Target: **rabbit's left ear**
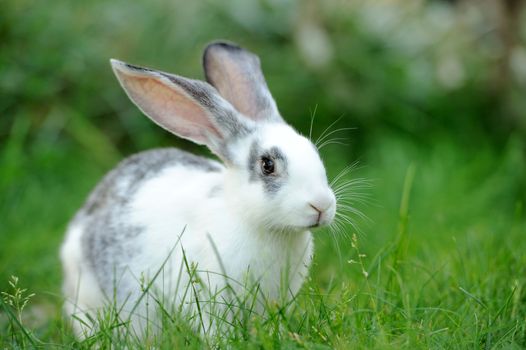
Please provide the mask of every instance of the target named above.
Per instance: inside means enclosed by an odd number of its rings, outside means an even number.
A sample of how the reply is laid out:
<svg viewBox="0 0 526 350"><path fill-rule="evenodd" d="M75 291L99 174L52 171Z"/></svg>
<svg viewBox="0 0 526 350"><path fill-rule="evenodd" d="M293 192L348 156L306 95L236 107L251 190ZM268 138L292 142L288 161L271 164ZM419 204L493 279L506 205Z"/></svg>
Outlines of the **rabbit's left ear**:
<svg viewBox="0 0 526 350"><path fill-rule="evenodd" d="M206 80L217 89L221 96L231 103L237 110L247 117L255 121L265 121L284 122L278 110L275 102L268 88L262 72L258 56L233 44L225 42L215 42L207 46L204 52L203 59L203 67L205 72Z"/></svg>

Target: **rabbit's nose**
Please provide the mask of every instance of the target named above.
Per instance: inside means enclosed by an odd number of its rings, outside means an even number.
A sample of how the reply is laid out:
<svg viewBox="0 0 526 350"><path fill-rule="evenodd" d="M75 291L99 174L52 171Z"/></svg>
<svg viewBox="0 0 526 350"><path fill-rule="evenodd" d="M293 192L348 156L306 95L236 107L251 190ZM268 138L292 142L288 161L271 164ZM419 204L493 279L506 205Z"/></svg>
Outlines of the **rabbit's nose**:
<svg viewBox="0 0 526 350"><path fill-rule="evenodd" d="M314 209L316 211L321 215L321 212L322 214L324 210L319 209L318 207L310 203L309 202L310 207Z"/></svg>
<svg viewBox="0 0 526 350"><path fill-rule="evenodd" d="M326 211L331 208L331 206L335 203L335 199L333 194L331 192L327 193L326 193L315 196L310 202L309 200L309 205L314 209L320 213L322 213Z"/></svg>
<svg viewBox="0 0 526 350"><path fill-rule="evenodd" d="M322 223L330 222L334 214L332 208L335 202L335 198L332 192L328 192L328 193L314 197L313 200L309 201L309 206L317 212L317 216L316 225L320 225Z"/></svg>

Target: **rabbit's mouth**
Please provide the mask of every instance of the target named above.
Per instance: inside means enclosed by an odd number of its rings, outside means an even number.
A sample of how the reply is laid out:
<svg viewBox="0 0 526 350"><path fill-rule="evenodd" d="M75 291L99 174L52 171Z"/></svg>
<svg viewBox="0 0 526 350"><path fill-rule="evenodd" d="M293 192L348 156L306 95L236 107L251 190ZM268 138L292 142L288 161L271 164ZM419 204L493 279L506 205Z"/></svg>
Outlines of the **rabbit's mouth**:
<svg viewBox="0 0 526 350"><path fill-rule="evenodd" d="M322 227L327 226L329 225L331 221L326 214L322 214L317 217L315 222L308 226L306 227L309 228L309 229Z"/></svg>
<svg viewBox="0 0 526 350"><path fill-rule="evenodd" d="M270 228L270 231L281 233L287 232L292 233L298 233L306 231L323 226L324 225L319 223L315 223L311 225L286 225L278 227L274 227Z"/></svg>
<svg viewBox="0 0 526 350"><path fill-rule="evenodd" d="M313 222L312 224L307 227L310 228L315 228L323 226L326 226L330 224L334 216L332 204L326 208L322 210L318 207L312 204L308 204L313 210L314 208L315 213L312 218Z"/></svg>
<svg viewBox="0 0 526 350"><path fill-rule="evenodd" d="M318 228L322 227L327 226L330 224L330 221L328 221L324 218L321 218L323 219L319 220L313 224L307 227L310 229L314 228Z"/></svg>

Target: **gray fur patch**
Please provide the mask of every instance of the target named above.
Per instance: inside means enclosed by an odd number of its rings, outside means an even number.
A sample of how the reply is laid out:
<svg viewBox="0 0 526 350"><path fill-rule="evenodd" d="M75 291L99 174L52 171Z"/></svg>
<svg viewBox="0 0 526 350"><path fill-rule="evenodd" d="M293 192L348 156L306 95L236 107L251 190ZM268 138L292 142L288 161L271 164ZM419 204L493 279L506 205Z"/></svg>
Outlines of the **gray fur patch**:
<svg viewBox="0 0 526 350"><path fill-rule="evenodd" d="M157 149L136 154L122 161L118 166L105 176L90 195L86 203L79 211L73 221L81 221L85 231L82 237L83 254L87 259L102 289L110 296L114 293L112 288L116 278L120 278L126 271L128 262L132 261L142 249L134 238L144 233L144 227L133 225L125 221L130 201L134 194L146 180L156 175L165 168L178 164L208 172L217 172L222 170L221 165L210 160L176 149ZM118 293L129 293L125 286L120 286Z"/></svg>
<svg viewBox="0 0 526 350"><path fill-rule="evenodd" d="M155 72L154 70L147 68L138 66L123 62L126 67L131 70L143 72Z"/></svg>
<svg viewBox="0 0 526 350"><path fill-rule="evenodd" d="M208 194L208 197L211 198L218 197L221 193L223 191L223 187L219 185L216 185L211 188Z"/></svg>
<svg viewBox="0 0 526 350"><path fill-rule="evenodd" d="M276 146L266 151L262 149L257 141L254 141L251 146L248 159L249 181L253 182L258 181L262 182L265 192L271 196L277 193L286 181L288 177L288 165L286 157ZM267 175L263 174L260 167L260 159L263 157L267 157L273 160L276 164L277 168L277 174Z"/></svg>
<svg viewBox="0 0 526 350"><path fill-rule="evenodd" d="M249 180L252 182L256 181L259 177L260 172L259 165L259 160L261 152L261 149L257 140L255 140L251 145L249 152L248 162Z"/></svg>
<svg viewBox="0 0 526 350"><path fill-rule="evenodd" d="M135 190L137 186L149 178L157 174L166 167L177 164L199 169L208 172L214 172L221 171L221 166L211 160L180 150L173 148L168 148L164 149L156 149L143 152L133 155L123 160L120 164L104 177L104 178L90 195L85 205L80 212L87 214L92 214L99 208L108 207L108 202L112 202L112 206L119 205L123 205ZM121 190L117 187L121 184L127 184Z"/></svg>

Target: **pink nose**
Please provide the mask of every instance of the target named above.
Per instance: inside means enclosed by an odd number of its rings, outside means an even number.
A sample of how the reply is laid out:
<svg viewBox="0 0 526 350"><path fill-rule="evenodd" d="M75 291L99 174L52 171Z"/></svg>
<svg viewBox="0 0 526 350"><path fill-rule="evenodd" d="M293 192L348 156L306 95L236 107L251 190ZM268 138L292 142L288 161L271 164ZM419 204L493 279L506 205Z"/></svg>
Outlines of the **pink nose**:
<svg viewBox="0 0 526 350"><path fill-rule="evenodd" d="M309 203L309 205L319 212L324 212L330 208L334 202L334 198L332 194L333 193L326 193L328 194L319 195L313 198Z"/></svg>
<svg viewBox="0 0 526 350"><path fill-rule="evenodd" d="M332 193L329 194L316 196L315 199L309 202L309 206L311 207L318 212L317 224L318 223L319 224L321 220L323 214L333 205L334 201L334 199Z"/></svg>

